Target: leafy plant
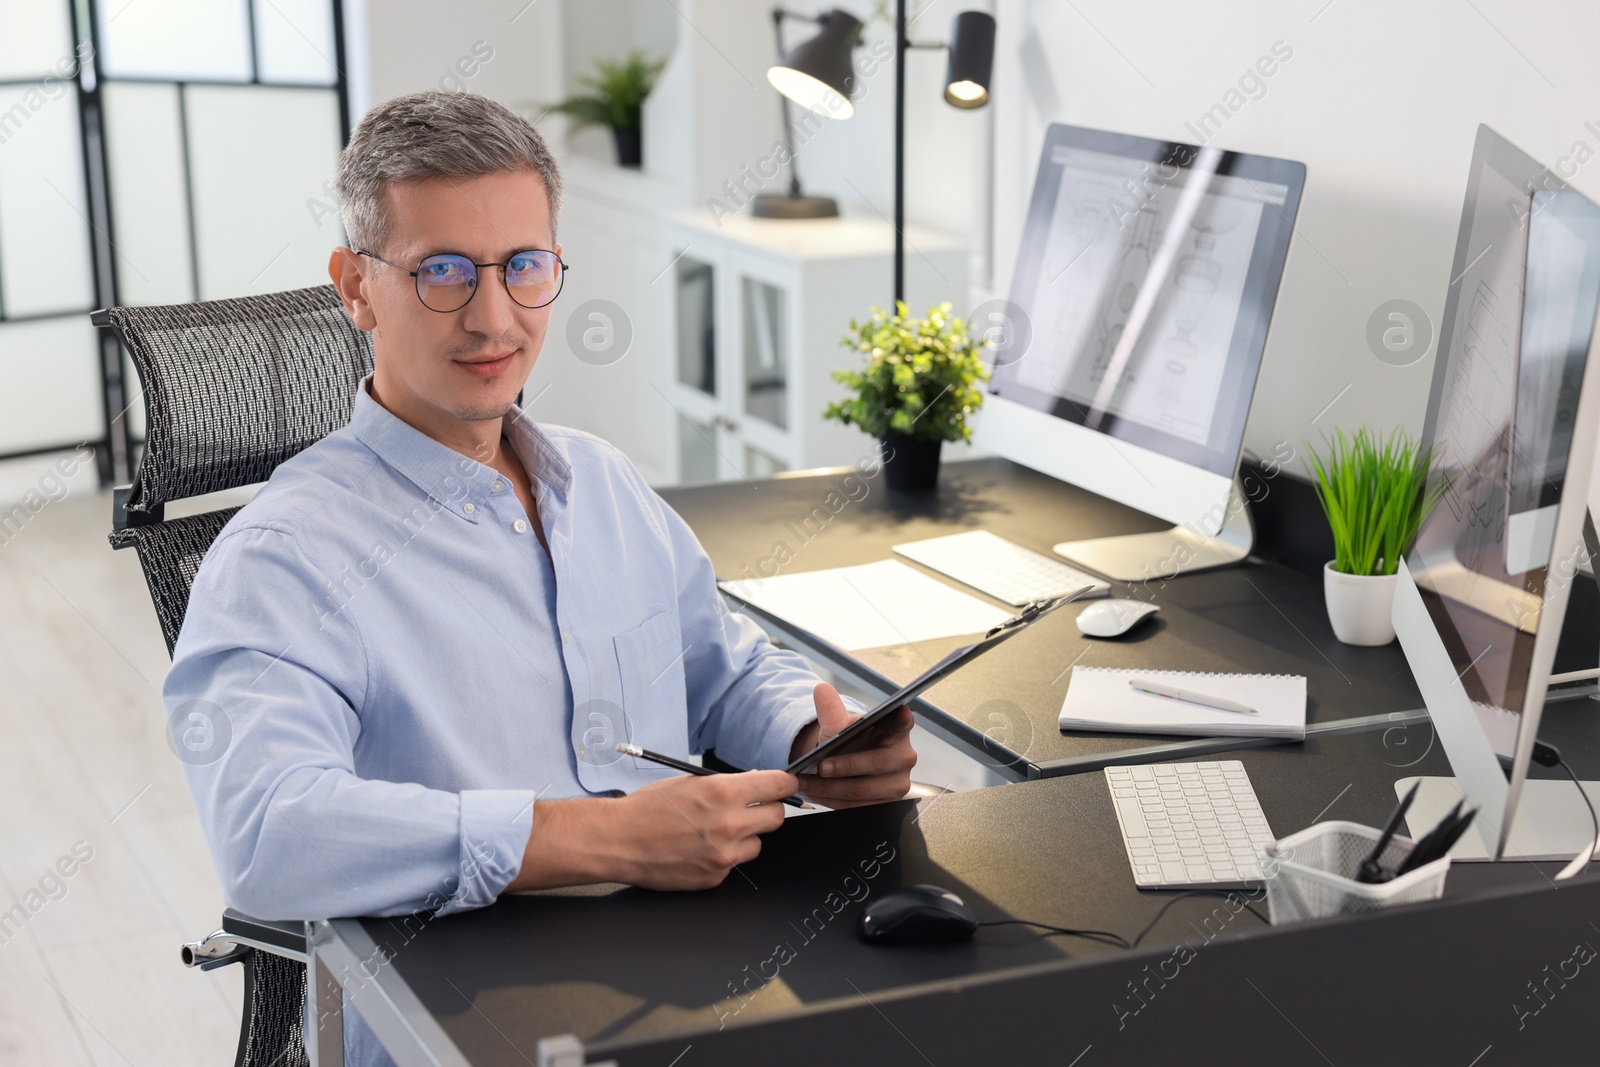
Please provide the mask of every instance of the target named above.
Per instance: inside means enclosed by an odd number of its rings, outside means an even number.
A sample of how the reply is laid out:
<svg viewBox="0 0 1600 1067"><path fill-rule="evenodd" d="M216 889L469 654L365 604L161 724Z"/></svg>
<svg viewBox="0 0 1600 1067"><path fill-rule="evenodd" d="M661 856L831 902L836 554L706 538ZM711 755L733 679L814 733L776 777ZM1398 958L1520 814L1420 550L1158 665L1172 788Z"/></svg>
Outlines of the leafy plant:
<svg viewBox="0 0 1600 1067"><path fill-rule="evenodd" d="M1352 437L1339 430L1324 457L1306 445L1315 476L1314 485L1336 542L1334 570L1351 575L1387 575L1396 573L1400 559L1411 548L1421 524L1449 487L1449 479L1437 479L1429 486L1432 453L1422 451L1419 443L1397 429L1383 440L1362 427Z"/></svg>
<svg viewBox="0 0 1600 1067"><path fill-rule="evenodd" d="M594 62L595 73L579 78L579 84L593 92L574 96L554 106L551 110L568 115L578 125L600 125L622 130L638 130L641 126L641 107L665 65L665 60L648 60L641 51L636 51L619 61L597 58Z"/></svg>
<svg viewBox="0 0 1600 1067"><path fill-rule="evenodd" d="M952 304L945 302L930 309L926 318L911 318L904 302L899 302L892 317L875 306L868 321L850 320L850 332L841 339L841 346L856 350L866 357L865 369L842 368L833 371L834 380L853 389L854 397L828 404L822 417L857 426L872 437L882 438L890 431L929 441L964 441L972 437L966 416L983 405L983 392L974 386L990 376L979 354L990 342L971 338L962 319L952 316Z"/></svg>

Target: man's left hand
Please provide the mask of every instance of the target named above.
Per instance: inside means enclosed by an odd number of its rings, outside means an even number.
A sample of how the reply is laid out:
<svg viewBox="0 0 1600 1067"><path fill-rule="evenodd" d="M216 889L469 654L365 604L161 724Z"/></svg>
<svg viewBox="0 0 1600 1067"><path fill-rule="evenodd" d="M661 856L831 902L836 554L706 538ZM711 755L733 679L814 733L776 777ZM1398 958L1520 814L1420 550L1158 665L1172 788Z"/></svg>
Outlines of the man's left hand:
<svg viewBox="0 0 1600 1067"><path fill-rule="evenodd" d="M902 799L910 789L910 773L918 758L909 738L914 719L909 707L902 706L866 731L850 752L829 756L812 773L799 775L800 792L809 799L829 808L843 808ZM813 689L817 720L801 730L791 749L791 761L842 732L855 718L834 688L822 682Z"/></svg>

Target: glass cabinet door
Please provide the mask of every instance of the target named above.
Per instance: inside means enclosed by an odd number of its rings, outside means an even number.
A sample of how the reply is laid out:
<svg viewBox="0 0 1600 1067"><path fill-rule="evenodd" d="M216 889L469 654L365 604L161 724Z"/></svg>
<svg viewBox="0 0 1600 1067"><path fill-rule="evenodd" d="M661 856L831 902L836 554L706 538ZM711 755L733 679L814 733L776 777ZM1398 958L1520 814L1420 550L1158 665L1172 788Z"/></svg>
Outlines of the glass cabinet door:
<svg viewBox="0 0 1600 1067"><path fill-rule="evenodd" d="M741 316L743 361L744 413L781 429L788 427L788 389L787 314L785 295L781 289L749 276L741 277Z"/></svg>
<svg viewBox="0 0 1600 1067"><path fill-rule="evenodd" d="M715 273L711 264L682 255L676 265L677 376L680 383L710 396L716 396L716 322Z"/></svg>
<svg viewBox="0 0 1600 1067"><path fill-rule="evenodd" d="M744 452L745 469L743 474L751 480L759 480L772 477L787 470L788 466L783 460L755 447L746 445Z"/></svg>
<svg viewBox="0 0 1600 1067"><path fill-rule="evenodd" d="M718 447L716 443L717 427L680 413L677 422L678 460L678 483L685 485L707 484L720 480Z"/></svg>

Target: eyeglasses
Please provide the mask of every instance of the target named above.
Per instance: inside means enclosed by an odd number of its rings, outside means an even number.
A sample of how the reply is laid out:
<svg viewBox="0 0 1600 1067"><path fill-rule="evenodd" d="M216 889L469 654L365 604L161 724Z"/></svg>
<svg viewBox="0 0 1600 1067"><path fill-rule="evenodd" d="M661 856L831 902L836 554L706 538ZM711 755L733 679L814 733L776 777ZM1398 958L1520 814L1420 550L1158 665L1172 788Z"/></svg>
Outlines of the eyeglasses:
<svg viewBox="0 0 1600 1067"><path fill-rule="evenodd" d="M417 295L425 307L440 313L450 313L465 307L476 293L479 269L498 267L508 295L519 305L529 309L536 309L548 305L559 295L568 267L554 251L533 249L514 253L503 263L475 263L465 256L454 254L440 254L424 258L414 272L365 250L356 250L358 255L366 256L402 271L414 279Z"/></svg>

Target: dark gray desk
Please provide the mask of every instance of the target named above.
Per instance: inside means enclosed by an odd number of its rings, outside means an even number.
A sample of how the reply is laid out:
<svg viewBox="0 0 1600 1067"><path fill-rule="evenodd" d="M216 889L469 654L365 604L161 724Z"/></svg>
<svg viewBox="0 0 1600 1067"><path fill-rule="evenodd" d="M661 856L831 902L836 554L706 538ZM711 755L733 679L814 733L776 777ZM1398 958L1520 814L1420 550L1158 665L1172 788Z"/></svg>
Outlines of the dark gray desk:
<svg viewBox="0 0 1600 1067"><path fill-rule="evenodd" d="M1099 734L1063 734L1056 723L1072 665L1303 674L1308 679L1308 720L1314 730L1386 729L1398 721L1421 719L1421 700L1399 647L1357 648L1339 643L1328 626L1320 581L1276 564L1251 564L1226 570L1136 583L1113 583L1113 593L1158 603L1160 614L1129 638L1111 641L1083 637L1070 606L929 691L916 706L924 722L1011 778L1034 778L1096 769L1108 763L1150 759L1160 751L1190 755L1239 747L1239 740L1209 741ZM880 478L866 481L852 470L669 490L663 496L693 526L722 578L772 576L772 560L790 559L782 574L887 559L896 543L981 527L1047 555L1057 541L1160 528L1152 518L1002 459L944 464L938 494L925 496L890 494ZM888 694L969 637L857 652L844 651L754 608L742 608L781 640L867 687Z"/></svg>
<svg viewBox="0 0 1600 1067"><path fill-rule="evenodd" d="M1482 1063L1566 1063L1593 1042L1590 1018L1600 1003L1600 974L1584 970L1522 1028L1511 1007L1581 942L1600 946L1600 878L1552 891L1544 880L1556 865L1457 865L1445 901L1351 920L1271 929L1211 898L1182 899L1133 954L1074 938L1045 939L1015 927L983 929L971 945L885 949L860 944L852 928L864 901L900 885L931 881L961 892L983 919L1020 918L1136 935L1171 895L1135 891L1102 774L1085 774L792 820L768 838L762 855L713 892L671 895L609 886L505 899L488 909L412 927L392 920L340 920L340 936L359 957L381 945L389 960L377 973L431 1027L440 1063L541 1064L540 1043L570 1033L584 1046L577 1063L636 1065L931 1063L935 1064L1068 1063L1092 1045L1094 1063L1470 1063L1492 1045ZM1380 822L1392 806L1395 777L1448 771L1436 749L1421 759L1379 731L1240 752L1275 831L1287 834L1321 817Z"/></svg>
<svg viewBox="0 0 1600 1067"><path fill-rule="evenodd" d="M859 944L852 927L866 899L901 885L932 881L959 891L985 920L1015 918L1136 935L1172 895L1135 890L1102 774L1076 773L1116 759L1162 757L1159 739L1062 736L1054 727L1069 662L1299 672L1311 681L1313 723L1361 722L1362 731L1314 733L1305 743L1238 748L1274 832L1286 835L1323 818L1380 823L1393 805L1396 778L1450 772L1428 723L1382 717L1418 706L1399 649L1347 649L1328 633L1316 581L1278 566L1252 566L1151 586L1163 624L1132 644L1089 643L1065 617L1050 620L971 669L930 693L923 715L1031 781L969 793L793 819L767 839L762 856L707 894L660 894L612 886L508 898L485 910L440 920L336 920L318 925L314 938L319 989L344 988L403 1064L700 1067L722 1064L1084 1064L1165 1062L1551 1064L1592 1062L1600 970L1585 964L1570 978L1575 944L1600 946L1600 876L1552 889L1553 865L1456 865L1443 902L1273 930L1208 898L1180 900L1134 953L1072 938L1043 939L1017 927L984 929L972 945L885 950ZM806 569L884 558L892 542L981 525L1042 551L1059 538L1148 529L1151 520L997 460L946 466L946 489L932 501L888 501L882 492L850 505L791 550ZM723 575L739 578L819 504L841 475L676 490L667 496L695 527ZM1581 776L1600 778L1593 702L1553 705L1543 735L1561 745ZM954 642L932 642L909 653L880 650L856 658L824 645L806 650L884 690ZM1012 695L1030 736L1009 750L983 737L993 693Z"/></svg>

